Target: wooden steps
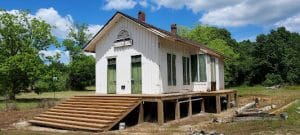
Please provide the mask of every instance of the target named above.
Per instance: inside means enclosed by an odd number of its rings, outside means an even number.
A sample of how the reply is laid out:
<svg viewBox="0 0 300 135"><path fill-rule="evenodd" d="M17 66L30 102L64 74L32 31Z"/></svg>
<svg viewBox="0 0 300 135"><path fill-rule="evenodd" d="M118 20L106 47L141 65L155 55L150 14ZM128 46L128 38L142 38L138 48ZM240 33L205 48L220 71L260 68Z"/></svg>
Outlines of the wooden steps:
<svg viewBox="0 0 300 135"><path fill-rule="evenodd" d="M50 127L62 129L75 130L95 131L97 132L106 131L110 129L135 108L141 103L141 98L129 97L105 96L78 96L71 98L60 104L39 115L29 122L35 125L45 126Z"/></svg>

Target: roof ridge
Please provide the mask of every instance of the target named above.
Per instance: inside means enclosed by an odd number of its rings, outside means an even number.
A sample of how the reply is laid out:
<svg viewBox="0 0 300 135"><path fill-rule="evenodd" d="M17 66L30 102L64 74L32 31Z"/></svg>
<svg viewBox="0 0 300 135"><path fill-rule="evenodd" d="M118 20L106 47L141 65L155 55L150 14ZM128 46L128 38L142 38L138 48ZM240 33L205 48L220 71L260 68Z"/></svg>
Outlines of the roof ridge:
<svg viewBox="0 0 300 135"><path fill-rule="evenodd" d="M161 32L169 36L174 38L175 40L183 42L189 44L204 48L213 52L222 57L224 57L223 54L203 44L187 38L179 36L178 34L174 34L168 31L161 28L159 28L151 24L138 20L138 19L131 16L120 11L116 11L115 13L99 31L94 36L86 45L86 46L82 48L88 47L87 46L102 30L117 14L120 14L125 17L147 28L151 28L156 29L156 30Z"/></svg>

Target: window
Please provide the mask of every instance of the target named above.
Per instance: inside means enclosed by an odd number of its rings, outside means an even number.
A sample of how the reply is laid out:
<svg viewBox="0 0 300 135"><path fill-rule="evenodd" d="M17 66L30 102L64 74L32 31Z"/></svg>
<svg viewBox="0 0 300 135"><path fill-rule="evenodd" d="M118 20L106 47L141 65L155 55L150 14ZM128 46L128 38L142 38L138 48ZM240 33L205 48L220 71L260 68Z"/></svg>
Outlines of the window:
<svg viewBox="0 0 300 135"><path fill-rule="evenodd" d="M168 79L168 85L171 86L175 86L176 84L176 55L171 54L167 54L167 63Z"/></svg>
<svg viewBox="0 0 300 135"><path fill-rule="evenodd" d="M199 73L200 81L201 82L205 82L206 80L206 63L205 56L207 55L203 54L199 54L198 56L199 62L199 71L200 75Z"/></svg>
<svg viewBox="0 0 300 135"><path fill-rule="evenodd" d="M189 70L189 58L187 57L182 57L183 69L183 85L189 85L190 83L190 78L189 73L190 75Z"/></svg>
<svg viewBox="0 0 300 135"><path fill-rule="evenodd" d="M191 67L192 73L191 71L192 81L195 82L206 82L206 61L205 59L206 55L204 54L200 54L196 55L191 55Z"/></svg>
<svg viewBox="0 0 300 135"><path fill-rule="evenodd" d="M211 80L212 82L216 82L216 72L215 59L212 55L210 58L211 64Z"/></svg>
<svg viewBox="0 0 300 135"><path fill-rule="evenodd" d="M197 55L191 55L191 72L192 82L198 82L199 81L198 78L198 66L197 59Z"/></svg>

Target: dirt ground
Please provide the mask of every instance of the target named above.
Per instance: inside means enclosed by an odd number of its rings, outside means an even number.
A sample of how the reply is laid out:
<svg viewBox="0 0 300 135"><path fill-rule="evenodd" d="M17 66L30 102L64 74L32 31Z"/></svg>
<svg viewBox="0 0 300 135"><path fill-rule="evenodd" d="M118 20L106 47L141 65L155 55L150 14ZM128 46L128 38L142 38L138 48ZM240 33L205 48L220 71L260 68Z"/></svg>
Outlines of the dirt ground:
<svg viewBox="0 0 300 135"><path fill-rule="evenodd" d="M32 118L37 114L41 113L45 111L45 109L30 109L32 110L20 111L0 111L0 125L1 129L12 129L15 128L11 125L14 123L15 123L31 119Z"/></svg>

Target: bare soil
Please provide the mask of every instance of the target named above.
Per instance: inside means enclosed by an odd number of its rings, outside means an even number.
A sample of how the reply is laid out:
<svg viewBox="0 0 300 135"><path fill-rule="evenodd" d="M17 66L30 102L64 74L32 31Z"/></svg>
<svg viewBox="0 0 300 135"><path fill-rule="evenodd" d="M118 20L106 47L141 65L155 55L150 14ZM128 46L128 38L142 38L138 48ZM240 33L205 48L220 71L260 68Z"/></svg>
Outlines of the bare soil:
<svg viewBox="0 0 300 135"><path fill-rule="evenodd" d="M41 108L35 108L37 109L32 109L24 111L0 111L0 129L10 129L14 128L12 124L22 121L30 120L31 119L38 114L43 112L46 110Z"/></svg>

